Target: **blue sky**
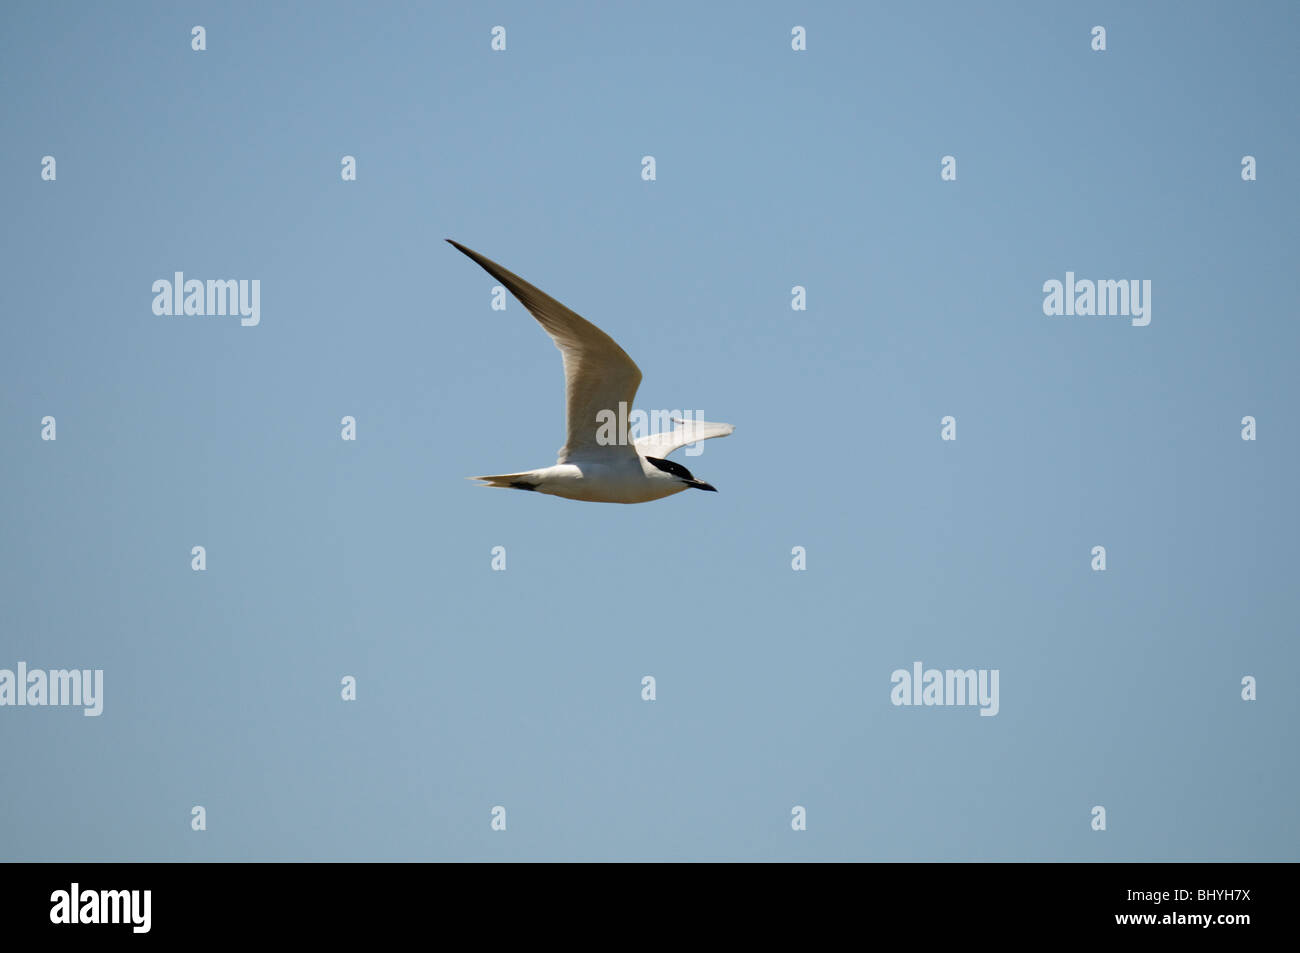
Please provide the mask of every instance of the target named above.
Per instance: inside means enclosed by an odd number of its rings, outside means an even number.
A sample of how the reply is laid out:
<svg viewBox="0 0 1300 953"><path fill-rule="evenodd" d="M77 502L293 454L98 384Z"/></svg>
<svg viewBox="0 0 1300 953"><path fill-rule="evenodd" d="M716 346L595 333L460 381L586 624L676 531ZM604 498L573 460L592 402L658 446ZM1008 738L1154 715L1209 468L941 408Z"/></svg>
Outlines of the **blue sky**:
<svg viewBox="0 0 1300 953"><path fill-rule="evenodd" d="M0 707L7 776L0 856L21 860L672 860L1298 860L1295 641L1297 250L1297 12L1294 4L733 4L420 6L64 3L3 9L0 126L6 280L1 284L0 667L104 669L104 712ZM607 330L643 368L639 408L690 409L738 428L682 462L720 489L624 508L476 488L463 477L549 465L564 437L560 356L516 300L493 312L490 277L442 241L449 236L499 261ZM261 280L261 322L153 315L151 283L173 275ZM924 665L1000 671L1000 711L891 705L891 672ZM1043 282L1083 277L1152 281L1152 321L1043 315ZM941 156L957 158L957 181L940 181ZM342 676L358 678L357 701L340 700ZM807 27L807 51L790 50L793 25ZM1258 701L1241 700L1244 675L1258 677ZM340 440L342 416L357 418L358 440ZM1241 180L1242 156L1256 156L1258 181ZM340 179L342 156L357 157L357 181ZM190 570L192 546L207 548L207 571ZM192 806L206 807L208 830L190 830ZM1090 570L1093 546L1107 547L1107 571ZM939 439L943 416L957 418L957 441ZM1258 440L1239 439L1244 415L1257 418ZM507 571L491 571L492 547L507 547ZM494 805L508 809L507 831L490 830ZM807 311L791 310L792 286L807 288ZM792 806L807 808L807 831L791 830ZM791 571L793 546L807 548L807 571ZM641 700L642 676L657 678L656 701Z"/></svg>

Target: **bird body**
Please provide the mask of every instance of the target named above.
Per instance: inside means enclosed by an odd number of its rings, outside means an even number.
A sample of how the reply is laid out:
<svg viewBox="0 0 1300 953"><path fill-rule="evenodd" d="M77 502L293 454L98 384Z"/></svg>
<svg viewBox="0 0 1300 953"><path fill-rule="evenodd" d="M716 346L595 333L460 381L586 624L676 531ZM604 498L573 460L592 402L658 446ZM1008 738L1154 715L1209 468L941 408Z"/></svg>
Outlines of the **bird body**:
<svg viewBox="0 0 1300 953"><path fill-rule="evenodd" d="M613 462L599 462L566 463L515 474L478 477L470 478L482 481L487 485L535 491L575 500L618 503L636 503L653 501L689 489L688 484L636 458L626 458Z"/></svg>
<svg viewBox="0 0 1300 953"><path fill-rule="evenodd" d="M641 370L613 339L595 326L505 268L458 243L447 240L504 285L545 329L562 353L566 380L567 439L555 465L516 473L471 477L486 486L534 491L574 500L631 504L657 500L691 488L715 492L715 488L698 479L679 463L665 459L674 449L705 439L729 435L734 429L731 425L676 419L675 430L640 438L630 443L603 439L602 423L619 409L631 406L641 379Z"/></svg>

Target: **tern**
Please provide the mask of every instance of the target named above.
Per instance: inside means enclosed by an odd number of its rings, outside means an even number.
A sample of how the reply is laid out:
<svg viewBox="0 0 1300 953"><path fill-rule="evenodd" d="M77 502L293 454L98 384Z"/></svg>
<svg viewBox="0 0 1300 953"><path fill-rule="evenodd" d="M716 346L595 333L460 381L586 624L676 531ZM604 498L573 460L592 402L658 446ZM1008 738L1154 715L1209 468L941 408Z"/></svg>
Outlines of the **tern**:
<svg viewBox="0 0 1300 953"><path fill-rule="evenodd" d="M684 465L665 459L673 450L706 439L732 434L733 425L675 418L676 429L626 442L602 438L600 421L631 406L643 374L635 363L612 338L585 319L502 266L449 238L450 244L478 264L513 294L540 324L562 354L566 385L566 441L554 466L515 473L470 477L485 486L533 491L574 500L629 504L653 501L693 488L716 493L715 487L696 478Z"/></svg>

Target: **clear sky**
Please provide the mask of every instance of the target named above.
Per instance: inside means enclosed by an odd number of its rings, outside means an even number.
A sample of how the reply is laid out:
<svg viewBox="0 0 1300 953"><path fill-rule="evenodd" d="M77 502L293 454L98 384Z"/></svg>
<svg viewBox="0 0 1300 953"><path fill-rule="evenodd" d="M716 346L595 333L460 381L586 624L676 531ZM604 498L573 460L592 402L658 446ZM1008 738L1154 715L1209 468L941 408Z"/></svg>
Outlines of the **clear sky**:
<svg viewBox="0 0 1300 953"><path fill-rule="evenodd" d="M21 860L466 859L1298 860L1297 423L1297 103L1300 9L1294 3L498 4L5 4L0 15L0 202L5 220L0 291L0 667L103 669L103 715L51 707L0 707L0 858ZM463 477L550 465L564 438L560 356L516 300L492 311L492 279L442 240L450 236L502 263L607 330L642 367L641 409L690 409L737 430L680 461L718 488L633 507L477 488ZM892 672L924 667L999 671L999 710L891 704ZM260 320L153 314L154 281L187 278L260 280ZM1044 315L1044 281L1149 279L1151 319Z"/></svg>

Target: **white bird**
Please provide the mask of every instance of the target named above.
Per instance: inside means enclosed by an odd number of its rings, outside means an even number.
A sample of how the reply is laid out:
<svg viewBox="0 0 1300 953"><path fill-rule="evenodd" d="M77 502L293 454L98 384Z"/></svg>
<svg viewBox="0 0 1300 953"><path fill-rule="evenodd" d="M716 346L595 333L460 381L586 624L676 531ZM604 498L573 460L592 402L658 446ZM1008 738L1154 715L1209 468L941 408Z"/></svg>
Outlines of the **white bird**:
<svg viewBox="0 0 1300 953"><path fill-rule="evenodd" d="M717 492L713 486L697 479L682 465L664 458L675 449L702 440L732 434L733 425L676 419L677 429L623 443L607 439L609 416L631 407L642 376L640 369L612 338L574 312L508 270L451 239L447 240L505 286L544 328L562 354L566 381L567 438L554 466L516 473L471 477L486 486L529 490L576 500L630 504L657 500L691 488ZM606 434L601 435L603 416Z"/></svg>

